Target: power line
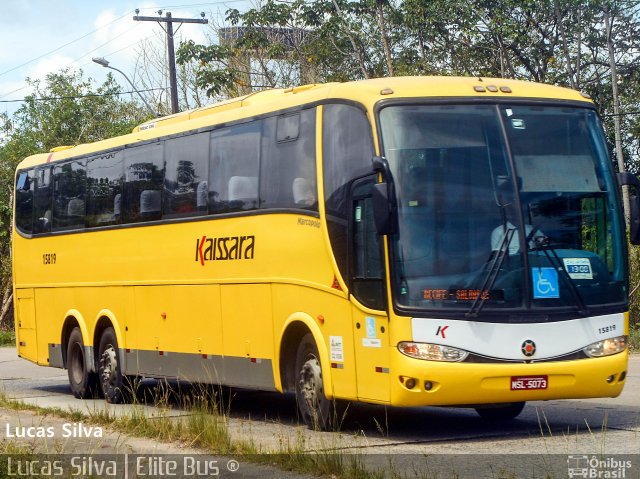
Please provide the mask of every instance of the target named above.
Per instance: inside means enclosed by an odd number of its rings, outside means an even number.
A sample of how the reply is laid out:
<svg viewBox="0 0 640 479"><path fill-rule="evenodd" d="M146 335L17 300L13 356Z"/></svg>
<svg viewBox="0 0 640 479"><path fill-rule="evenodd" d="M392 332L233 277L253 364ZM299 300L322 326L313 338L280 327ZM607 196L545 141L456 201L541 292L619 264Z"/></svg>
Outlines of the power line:
<svg viewBox="0 0 640 479"><path fill-rule="evenodd" d="M616 114L614 113L606 114L602 114L603 117L610 117L621 116L636 115L640 115L640 111L631 111L627 112L621 112Z"/></svg>
<svg viewBox="0 0 640 479"><path fill-rule="evenodd" d="M1 76L14 71L28 64L45 57L62 49L91 35L124 18L132 13L131 10L120 17L90 32L85 34L80 37L50 51L30 60L10 69L0 73L0 77Z"/></svg>
<svg viewBox="0 0 640 479"><path fill-rule="evenodd" d="M69 99L78 99L96 97L118 96L136 93L138 91L129 91L125 92L119 92L100 94L92 94L72 96L51 97L35 98L28 98L9 100L0 100L0 103L12 103L32 101L51 101ZM150 89L138 90L140 92L148 92L161 90L165 90L165 88L148 88Z"/></svg>

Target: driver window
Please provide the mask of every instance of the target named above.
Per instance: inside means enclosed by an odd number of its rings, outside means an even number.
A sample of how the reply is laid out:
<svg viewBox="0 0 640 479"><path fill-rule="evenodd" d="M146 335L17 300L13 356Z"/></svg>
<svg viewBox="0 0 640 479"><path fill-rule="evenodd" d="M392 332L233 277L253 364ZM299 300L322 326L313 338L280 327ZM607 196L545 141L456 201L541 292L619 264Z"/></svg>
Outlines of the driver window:
<svg viewBox="0 0 640 479"><path fill-rule="evenodd" d="M352 189L351 241L352 275L352 291L355 297L364 305L372 309L385 310L386 296L384 284L384 275L382 237L378 235L375 227L372 197L371 193L373 182L372 178L355 183Z"/></svg>

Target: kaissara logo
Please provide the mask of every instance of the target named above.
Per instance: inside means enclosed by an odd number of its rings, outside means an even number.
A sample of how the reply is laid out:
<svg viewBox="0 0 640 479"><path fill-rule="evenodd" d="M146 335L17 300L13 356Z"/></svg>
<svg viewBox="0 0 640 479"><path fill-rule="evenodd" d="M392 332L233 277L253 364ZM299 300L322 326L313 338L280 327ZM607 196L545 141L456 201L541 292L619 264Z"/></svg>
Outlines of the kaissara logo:
<svg viewBox="0 0 640 479"><path fill-rule="evenodd" d="M208 238L205 234L201 239L197 239L196 244L195 261L204 266L206 261L214 261L245 260L254 259L255 247L255 235L228 237Z"/></svg>

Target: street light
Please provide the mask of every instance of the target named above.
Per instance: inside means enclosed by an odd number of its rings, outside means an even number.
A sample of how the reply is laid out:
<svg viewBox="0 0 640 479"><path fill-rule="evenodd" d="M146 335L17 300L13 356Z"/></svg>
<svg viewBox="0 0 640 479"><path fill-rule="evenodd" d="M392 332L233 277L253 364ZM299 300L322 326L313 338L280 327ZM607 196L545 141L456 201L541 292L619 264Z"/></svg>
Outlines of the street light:
<svg viewBox="0 0 640 479"><path fill-rule="evenodd" d="M92 61L106 68L112 69L122 74L129 83L133 89L139 96L151 114L155 117L159 116L151 107L145 99L137 89L133 83L124 72L112 66L110 66L109 61L101 57L93 57Z"/></svg>

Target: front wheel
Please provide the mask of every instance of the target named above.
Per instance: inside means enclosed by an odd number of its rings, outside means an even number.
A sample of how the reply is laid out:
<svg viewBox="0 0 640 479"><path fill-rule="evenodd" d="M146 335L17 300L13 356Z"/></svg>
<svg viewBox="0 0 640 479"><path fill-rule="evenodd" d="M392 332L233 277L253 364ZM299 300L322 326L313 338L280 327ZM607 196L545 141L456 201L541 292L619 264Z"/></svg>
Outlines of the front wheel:
<svg viewBox="0 0 640 479"><path fill-rule="evenodd" d="M295 367L296 377L296 396L298 407L304 422L309 428L317 430L328 430L332 424L332 402L326 398L324 391L321 364L317 348L312 335L308 333L301 340L297 350Z"/></svg>
<svg viewBox="0 0 640 479"><path fill-rule="evenodd" d="M524 408L526 402L518 402L514 403L489 405L487 407L475 408L476 412L484 419L495 421L504 421L513 419L519 415Z"/></svg>
<svg viewBox="0 0 640 479"><path fill-rule="evenodd" d="M86 399L93 398L98 394L97 381L97 375L89 371L89 364L87 361L87 357L81 331L79 327L75 327L72 331L68 340L66 362L71 390L74 396L79 399Z"/></svg>
<svg viewBox="0 0 640 479"><path fill-rule="evenodd" d="M122 366L120 360L117 339L113 327L108 327L102 334L100 341L98 361L98 375L101 389L107 402L116 404L125 402L127 397L127 393L124 382L125 378L122 373Z"/></svg>

